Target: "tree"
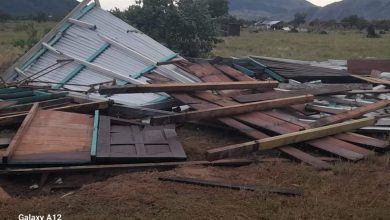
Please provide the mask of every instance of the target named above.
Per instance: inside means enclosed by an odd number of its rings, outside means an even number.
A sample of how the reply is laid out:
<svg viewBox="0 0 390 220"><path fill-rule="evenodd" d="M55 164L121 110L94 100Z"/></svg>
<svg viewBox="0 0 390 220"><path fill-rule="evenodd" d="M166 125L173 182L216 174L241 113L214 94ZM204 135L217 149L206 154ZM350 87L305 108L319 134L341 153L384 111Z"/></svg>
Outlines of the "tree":
<svg viewBox="0 0 390 220"><path fill-rule="evenodd" d="M10 15L2 11L0 11L0 22L3 22L8 20L12 17Z"/></svg>
<svg viewBox="0 0 390 220"><path fill-rule="evenodd" d="M44 22L50 20L48 19L49 17L46 13L42 12L40 12L35 16L34 16L33 20L37 21L39 23Z"/></svg>
<svg viewBox="0 0 390 220"><path fill-rule="evenodd" d="M229 1L227 0L208 0L209 9L211 17L215 18L219 17L226 16L229 14Z"/></svg>
<svg viewBox="0 0 390 220"><path fill-rule="evenodd" d="M136 5L131 6L126 10L122 12L115 8L112 13L140 30L146 34L170 48L186 56L196 57L205 55L211 51L217 41L215 37L217 33L215 23L209 10L208 0L139 0Z"/></svg>
<svg viewBox="0 0 390 220"><path fill-rule="evenodd" d="M346 16L343 20L342 18L342 22L351 28L359 28L357 29L362 30L364 29L368 26L368 22L365 18L357 16L358 15L352 15L347 17Z"/></svg>
<svg viewBox="0 0 390 220"><path fill-rule="evenodd" d="M296 29L299 25L307 23L306 22L306 20L307 14L303 13L296 13L294 16L294 20L293 18L292 24L293 24Z"/></svg>

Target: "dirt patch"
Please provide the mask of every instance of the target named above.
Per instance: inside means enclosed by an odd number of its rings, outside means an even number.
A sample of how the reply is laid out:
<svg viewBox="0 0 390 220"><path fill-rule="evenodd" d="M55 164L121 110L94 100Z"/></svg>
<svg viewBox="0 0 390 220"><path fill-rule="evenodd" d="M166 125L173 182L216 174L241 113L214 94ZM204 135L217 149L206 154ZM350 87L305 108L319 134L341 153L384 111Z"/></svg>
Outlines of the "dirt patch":
<svg viewBox="0 0 390 220"><path fill-rule="evenodd" d="M234 168L200 167L199 166L181 167L171 171L158 172L154 171L123 174L98 182L85 185L79 190L65 197L68 192L57 193L51 195L24 199L15 197L7 202L0 202L0 215L9 218L14 218L20 213L46 214L51 213L61 213L65 219L121 219L125 218L138 219L331 219L386 219L390 213L390 189L389 156L381 156L376 162L366 161L356 164L342 163L349 168L349 172L319 172L307 166L291 163L256 164L249 166ZM231 183L246 184L262 186L301 187L305 190L305 197L289 197L271 194L211 188L159 181L158 177L175 175L212 180L225 181Z"/></svg>
<svg viewBox="0 0 390 220"><path fill-rule="evenodd" d="M40 175L0 178L0 184L13 198L6 201L0 201L0 216L4 219L16 219L19 214L37 214L44 215L61 213L64 219L387 219L390 214L390 155L385 155L354 163L343 162L335 164L331 171L320 172L311 167L294 162L288 163L277 162L256 164L235 168L192 166L179 167L173 170L163 171L152 170L128 173L121 171L109 171L79 174L51 175L46 185L51 187L58 178L63 179L63 185L80 186L80 189L47 191L41 189L29 191L29 186L40 181ZM178 131L190 160L204 159L205 150L216 147L240 142L247 139L234 133L206 128L197 129L197 126L184 126ZM179 176L221 181L232 183L262 186L293 187L303 188L305 195L301 197L287 197L281 195L204 187L168 182L160 182L158 177Z"/></svg>

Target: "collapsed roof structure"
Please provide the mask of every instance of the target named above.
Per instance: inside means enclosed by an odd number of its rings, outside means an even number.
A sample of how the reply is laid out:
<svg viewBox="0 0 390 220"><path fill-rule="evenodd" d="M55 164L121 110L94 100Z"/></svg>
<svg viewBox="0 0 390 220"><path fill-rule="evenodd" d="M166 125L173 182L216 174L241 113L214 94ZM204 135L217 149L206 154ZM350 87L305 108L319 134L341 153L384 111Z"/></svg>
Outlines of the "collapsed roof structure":
<svg viewBox="0 0 390 220"><path fill-rule="evenodd" d="M37 44L2 76L7 82L28 80L35 85L49 85L54 89L63 89L75 92L87 92L92 86L115 82L120 85L131 84L148 84L149 78L144 75L152 71L177 82L188 83L199 82L199 79L172 65L157 66L157 63L183 59L175 53L133 27L101 8L98 0L84 0ZM114 95L109 98L117 103L138 106L143 106L158 103L167 99L168 95L162 93L158 94L128 94ZM88 98L95 99L106 99L106 97L91 93Z"/></svg>

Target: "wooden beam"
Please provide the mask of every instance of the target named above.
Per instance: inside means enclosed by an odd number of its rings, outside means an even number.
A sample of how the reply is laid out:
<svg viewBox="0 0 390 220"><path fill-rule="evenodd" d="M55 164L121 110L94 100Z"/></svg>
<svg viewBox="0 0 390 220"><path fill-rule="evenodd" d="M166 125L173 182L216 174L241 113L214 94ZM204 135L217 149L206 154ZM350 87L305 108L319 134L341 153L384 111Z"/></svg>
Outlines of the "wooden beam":
<svg viewBox="0 0 390 220"><path fill-rule="evenodd" d="M115 94L138 93L145 93L168 92L191 92L195 91L216 90L224 90L247 89L265 89L269 90L278 86L278 81L249 81L247 82L214 82L202 83L180 84L171 84L173 83L165 84L159 84L137 85L111 86L101 86L99 90L100 94Z"/></svg>
<svg viewBox="0 0 390 220"><path fill-rule="evenodd" d="M276 108L289 106L295 104L305 103L313 101L314 97L311 95L307 95L303 96L299 96L265 101L245 104L222 107L213 108L178 114L165 116L158 116L151 118L151 125L159 125L175 123L179 123L194 120L199 120L211 118L218 118L230 116L235 115L243 114L255 111L262 111L271 109Z"/></svg>
<svg viewBox="0 0 390 220"><path fill-rule="evenodd" d="M234 157L236 152L241 149L246 149L251 148L259 151L273 149L279 147L303 142L313 140L346 132L364 127L373 125L377 122L375 118L366 118L327 126L319 128L307 129L307 130L295 132L277 136L244 143L240 144L233 145L225 147L213 149L207 151L207 160L214 160L232 157Z"/></svg>
<svg viewBox="0 0 390 220"><path fill-rule="evenodd" d="M12 139L4 155L3 156L3 163L7 163L8 159L13 156L12 155L16 148L22 140L23 135L24 135L35 116L38 111L39 105L38 103L35 103L28 114L23 121L22 125L19 128L16 134Z"/></svg>
<svg viewBox="0 0 390 220"><path fill-rule="evenodd" d="M266 187L262 186L262 187L258 186L248 185L233 184L221 182L205 180L192 178L182 177L160 177L159 180L162 181L167 181L181 183L186 184L190 184L207 187L214 187L234 190L238 190L253 191L260 192L275 193L284 195L295 196L303 196L303 190L299 189L274 187Z"/></svg>
<svg viewBox="0 0 390 220"><path fill-rule="evenodd" d="M50 108L49 107L50 110L61 111L69 112L84 113L92 113L96 110L101 110L106 109L111 105L111 101L99 101L97 102L93 102L80 104L76 104L62 107ZM20 113L22 114L18 114L9 116L0 117L0 126L10 125L15 124L22 122L27 115L27 113Z"/></svg>
<svg viewBox="0 0 390 220"><path fill-rule="evenodd" d="M32 104L28 104L16 105L12 106L2 109L0 109L0 113L1 115L10 114L18 114L28 111L32 108L33 104L32 102ZM60 105L63 105L71 103L73 100L73 98L71 97L66 97L62 98L45 101L39 102L39 106L44 109L44 108L57 107Z"/></svg>
<svg viewBox="0 0 390 220"><path fill-rule="evenodd" d="M252 163L257 161L246 159L227 159L229 160L212 161L214 162L206 161L200 161L178 162L174 162L152 163L124 164L104 165L91 165L77 166L55 167L36 168L16 169L12 169L0 170L0 175L12 175L42 173L54 173L77 172L85 172L101 170L126 169L144 169L153 168L153 169L174 167L181 166L191 166L195 165L212 166L241 166L248 165Z"/></svg>
<svg viewBox="0 0 390 220"><path fill-rule="evenodd" d="M375 103L364 106L342 113L322 118L310 124L310 127L315 128L337 123L352 119L354 119L362 116L367 113L376 111L376 110L388 107L390 104L390 100L384 100Z"/></svg>
<svg viewBox="0 0 390 220"><path fill-rule="evenodd" d="M390 89L384 89L380 90L353 90L347 93L350 94L386 94L390 93Z"/></svg>

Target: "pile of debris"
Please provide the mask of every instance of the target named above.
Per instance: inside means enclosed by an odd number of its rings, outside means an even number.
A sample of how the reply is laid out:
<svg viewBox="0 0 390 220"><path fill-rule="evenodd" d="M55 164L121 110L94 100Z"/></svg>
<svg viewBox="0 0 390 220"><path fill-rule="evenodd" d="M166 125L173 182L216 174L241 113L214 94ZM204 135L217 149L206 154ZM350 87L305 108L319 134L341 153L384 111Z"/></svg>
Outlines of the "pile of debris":
<svg viewBox="0 0 390 220"><path fill-rule="evenodd" d="M332 61L320 63L261 57L236 58L207 60L197 59L184 59L99 7L98 1L85 0L33 48L2 76L3 82L0 91L0 125L8 128L20 125L15 132L2 133L0 150L2 174L52 173L56 172L122 168L172 167L189 164L208 165L246 165L271 156L277 151L290 158L320 169L329 169L332 162L342 160L354 161L385 152L390 146L388 135L390 129L389 100L389 60ZM207 161L185 161L187 157L175 129L178 124L199 121L234 129L254 140L253 141L209 150L205 153ZM166 180L189 182L194 180L174 177ZM197 184L207 184L201 181Z"/></svg>

